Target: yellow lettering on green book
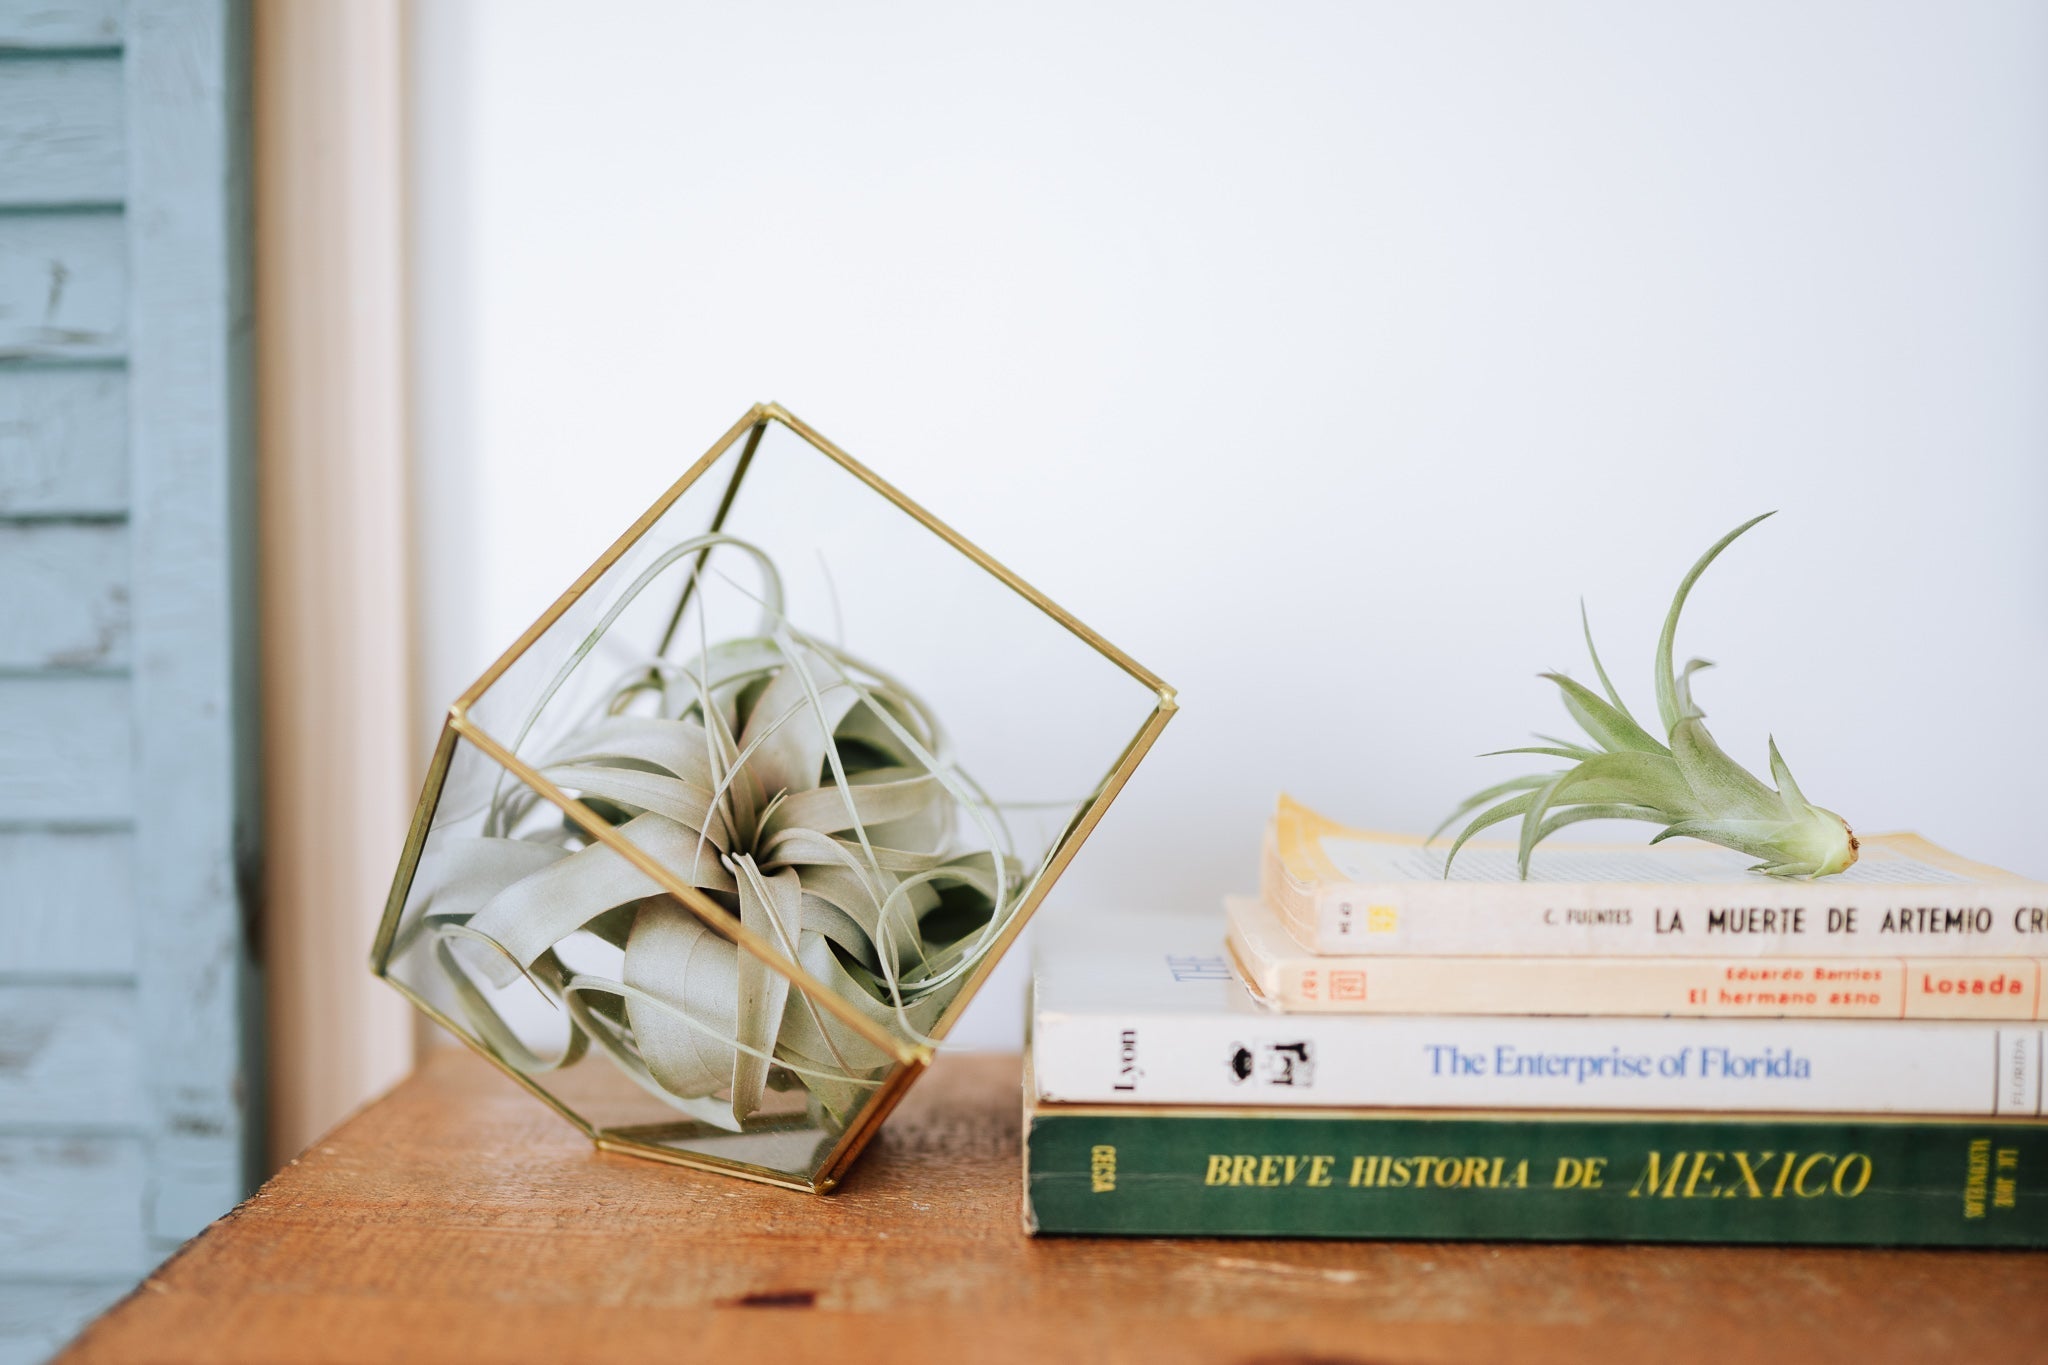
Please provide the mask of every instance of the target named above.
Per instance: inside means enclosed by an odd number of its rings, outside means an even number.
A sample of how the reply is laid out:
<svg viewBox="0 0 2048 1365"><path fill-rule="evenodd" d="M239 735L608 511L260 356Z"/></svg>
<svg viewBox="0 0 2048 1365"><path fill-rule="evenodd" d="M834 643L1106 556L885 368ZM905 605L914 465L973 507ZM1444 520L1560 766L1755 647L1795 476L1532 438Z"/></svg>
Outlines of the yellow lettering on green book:
<svg viewBox="0 0 2048 1365"><path fill-rule="evenodd" d="M1116 1148L1112 1145L1096 1145L1091 1148L1091 1193L1114 1192L1116 1177Z"/></svg>
<svg viewBox="0 0 2048 1365"><path fill-rule="evenodd" d="M1870 1157L1862 1153L1784 1153L1779 1161L1776 1177L1767 1196L1761 1181L1776 1153L1766 1152L1756 1159L1748 1152L1684 1151L1673 1154L1667 1162L1663 1153L1652 1150L1627 1196L1689 1199L1722 1197L1783 1198L1788 1189L1795 1198L1810 1199L1825 1197L1855 1198L1866 1190L1875 1171ZM1556 1184L1562 1189L1574 1175L1571 1158L1561 1159Z"/></svg>

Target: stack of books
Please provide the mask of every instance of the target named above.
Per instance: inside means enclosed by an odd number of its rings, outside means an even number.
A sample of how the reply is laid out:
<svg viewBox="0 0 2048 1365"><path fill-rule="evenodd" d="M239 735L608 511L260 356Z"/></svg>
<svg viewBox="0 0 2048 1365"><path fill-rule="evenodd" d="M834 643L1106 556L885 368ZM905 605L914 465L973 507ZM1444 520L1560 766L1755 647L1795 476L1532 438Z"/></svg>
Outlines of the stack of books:
<svg viewBox="0 0 2048 1365"><path fill-rule="evenodd" d="M1510 847L1466 846L1447 880L1441 850L1412 839L1343 828L1284 798L1267 832L1261 891L1205 916L1139 916L1058 927L1042 941L1034 975L1026 1109L1026 1225L1038 1233L1389 1237L2005 1246L2048 1246L2042 958L2048 957L2048 886L1957 857L1913 835L1868 837L1849 872L1813 882L1760 877L1743 855L1682 839L1657 846L1543 845L1522 882Z"/></svg>

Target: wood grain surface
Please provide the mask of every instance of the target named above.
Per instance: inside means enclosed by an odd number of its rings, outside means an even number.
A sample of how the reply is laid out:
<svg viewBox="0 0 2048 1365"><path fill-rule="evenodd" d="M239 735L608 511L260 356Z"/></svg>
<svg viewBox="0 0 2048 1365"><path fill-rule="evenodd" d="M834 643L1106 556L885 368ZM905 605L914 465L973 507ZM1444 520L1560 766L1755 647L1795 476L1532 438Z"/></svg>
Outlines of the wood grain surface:
<svg viewBox="0 0 2048 1365"><path fill-rule="evenodd" d="M806 1196L593 1151L560 1120L470 1055L445 1050L406 1083L317 1144L87 1331L64 1361L472 1361L799 1360L920 1362L1038 1360L1301 1362L2039 1359L2048 1341L2048 1254L1185 1240L1029 1239L1019 1231L1018 1060L1000 1056L945 1056L915 1088L835 1197Z"/></svg>

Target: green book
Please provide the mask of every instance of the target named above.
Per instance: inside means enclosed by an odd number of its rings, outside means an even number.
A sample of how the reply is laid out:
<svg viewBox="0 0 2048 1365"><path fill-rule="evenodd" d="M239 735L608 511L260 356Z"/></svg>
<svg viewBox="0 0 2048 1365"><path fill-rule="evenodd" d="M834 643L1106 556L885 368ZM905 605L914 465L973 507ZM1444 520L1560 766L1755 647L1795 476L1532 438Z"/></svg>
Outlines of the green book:
<svg viewBox="0 0 2048 1365"><path fill-rule="evenodd" d="M2048 1247L2048 1126L2036 1121L1642 1114L1558 1114L1056 1105L1026 1102L1026 1225L1034 1233L2009 1247Z"/></svg>

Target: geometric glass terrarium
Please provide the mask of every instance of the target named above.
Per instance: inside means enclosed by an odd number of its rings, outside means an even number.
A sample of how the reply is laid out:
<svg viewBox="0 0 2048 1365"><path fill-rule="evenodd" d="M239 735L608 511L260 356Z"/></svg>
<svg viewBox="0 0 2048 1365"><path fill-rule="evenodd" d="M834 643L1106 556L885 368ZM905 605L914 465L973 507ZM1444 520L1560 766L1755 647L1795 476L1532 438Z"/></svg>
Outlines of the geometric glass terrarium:
<svg viewBox="0 0 2048 1365"><path fill-rule="evenodd" d="M372 970L575 1124L601 1147L816 1192L830 1191L930 1057L1170 718L1176 703L1163 682L777 405L757 405L696 463L450 709L372 954Z"/></svg>

